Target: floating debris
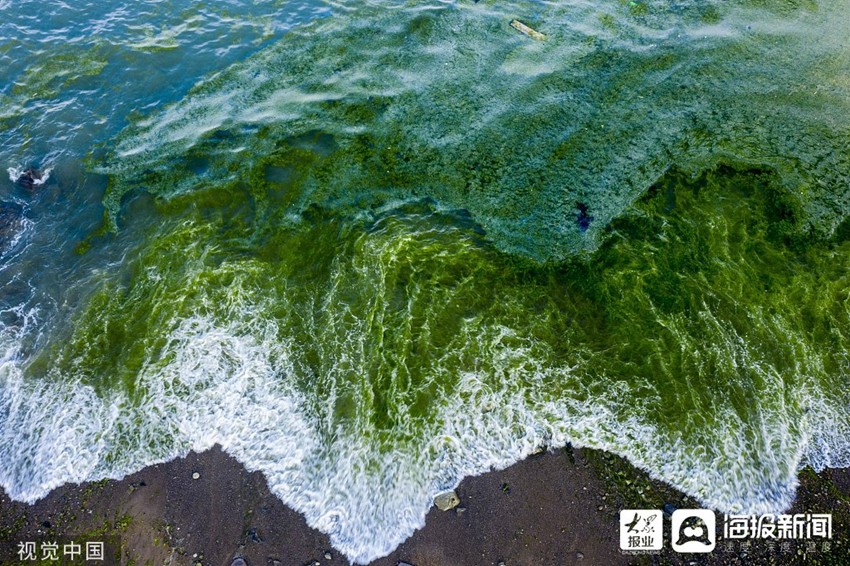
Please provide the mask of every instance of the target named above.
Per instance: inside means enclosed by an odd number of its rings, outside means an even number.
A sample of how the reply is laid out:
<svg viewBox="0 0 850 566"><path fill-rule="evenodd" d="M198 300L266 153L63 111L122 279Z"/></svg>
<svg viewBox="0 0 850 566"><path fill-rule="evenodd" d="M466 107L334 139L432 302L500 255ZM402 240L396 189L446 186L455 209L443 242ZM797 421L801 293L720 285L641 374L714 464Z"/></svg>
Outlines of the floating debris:
<svg viewBox="0 0 850 566"><path fill-rule="evenodd" d="M545 35L533 29L527 25L515 19L510 22L511 27L512 27L521 33L538 41L542 41L546 39Z"/></svg>
<svg viewBox="0 0 850 566"><path fill-rule="evenodd" d="M588 229L594 217L588 213L588 207L585 203L579 202L576 207L578 210L577 219L577 223L579 228L581 232L586 232Z"/></svg>

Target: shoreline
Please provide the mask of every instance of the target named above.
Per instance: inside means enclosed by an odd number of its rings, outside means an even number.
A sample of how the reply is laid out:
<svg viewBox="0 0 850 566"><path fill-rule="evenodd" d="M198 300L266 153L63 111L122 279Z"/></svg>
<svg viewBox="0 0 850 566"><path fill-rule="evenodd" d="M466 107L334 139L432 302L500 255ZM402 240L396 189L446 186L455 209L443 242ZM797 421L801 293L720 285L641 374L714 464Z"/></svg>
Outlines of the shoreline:
<svg viewBox="0 0 850 566"><path fill-rule="evenodd" d="M145 468L122 479L61 486L33 505L13 502L0 490L0 562L18 559L13 550L20 541L77 538L114 540L119 565L177 565L228 566L234 557L243 556L251 566L349 565L349 561L330 545L328 536L309 527L301 514L287 507L270 492L261 472L250 472L217 446L210 450ZM529 457L507 468L464 479L456 490L461 502L458 508L443 512L432 506L422 527L386 557L373 561L369 566L395 566L401 562L418 566L513 565L538 564L675 564L687 562L669 549L666 521L664 551L655 555L629 555L619 552L619 511L624 508L660 509L665 502L681 508L700 508L694 500L656 480L616 456L598 451L566 448ZM700 564L838 564L850 551L850 469L828 469L818 474L804 469L799 475L801 482L791 513L833 513L833 538L830 549L817 548L814 552L797 542L789 549L768 547L763 540L733 551L725 549L698 556Z"/></svg>

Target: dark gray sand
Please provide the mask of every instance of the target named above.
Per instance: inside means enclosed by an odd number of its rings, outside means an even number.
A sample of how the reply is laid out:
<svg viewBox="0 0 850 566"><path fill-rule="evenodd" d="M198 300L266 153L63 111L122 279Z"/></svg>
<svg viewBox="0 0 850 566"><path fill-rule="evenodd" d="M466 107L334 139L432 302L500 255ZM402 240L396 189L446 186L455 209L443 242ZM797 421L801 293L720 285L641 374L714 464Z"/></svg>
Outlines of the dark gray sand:
<svg viewBox="0 0 850 566"><path fill-rule="evenodd" d="M801 489L792 512L833 512L835 537L826 552L820 544L814 551L800 543L789 548L753 546L719 550L710 555L679 556L669 550L654 556L626 556L619 551L618 514L622 507L659 508L668 501L679 507L699 507L696 503L663 484L654 482L619 458L593 451L560 450L531 457L506 469L464 480L456 491L461 501L459 508L444 512L432 507L424 526L389 556L372 563L376 566L397 566L401 561L416 566L516 565L721 564L850 564L847 542L850 534L850 473L846 470L828 470L819 475L801 471ZM0 492L0 564L17 564L15 549L19 541L80 538L113 540L118 560L110 553L106 564L229 566L234 557L243 557L249 566L289 566L349 564L321 533L308 527L303 517L285 506L270 492L261 474L249 472L218 448L148 468L121 480L60 487L33 506L12 502Z"/></svg>

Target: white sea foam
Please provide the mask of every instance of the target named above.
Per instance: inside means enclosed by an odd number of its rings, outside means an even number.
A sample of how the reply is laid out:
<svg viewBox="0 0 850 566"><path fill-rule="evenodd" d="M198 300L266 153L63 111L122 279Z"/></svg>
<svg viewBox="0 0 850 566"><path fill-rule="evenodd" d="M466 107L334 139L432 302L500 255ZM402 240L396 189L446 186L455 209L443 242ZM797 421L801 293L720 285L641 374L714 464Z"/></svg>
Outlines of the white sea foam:
<svg viewBox="0 0 850 566"><path fill-rule="evenodd" d="M18 228L8 242L0 249L0 253L5 255L8 250L15 250L26 234L31 230L34 225L34 222L28 218L22 217Z"/></svg>
<svg viewBox="0 0 850 566"><path fill-rule="evenodd" d="M388 553L420 527L436 493L456 486L462 478L507 466L529 455L538 446L560 447L567 442L614 451L719 510L747 512L777 512L789 507L795 492L797 467L808 462L818 467L848 464L847 418L815 391L805 393L818 408L806 422L792 423L782 413L762 414L764 425L754 441L786 443L774 452L759 450L764 459L761 467L752 467L752 445L741 441L746 426L734 412L724 411L719 427L706 430L706 445L685 445L640 419L627 384L614 384L600 397L583 398L579 367L556 369L535 358L535 345L505 327L480 328L479 321L471 321L462 333L468 340L478 340L485 354L497 360L498 378L474 372L463 373L420 442L376 446L370 439L369 423L329 430L324 414L291 386L296 367L285 360L294 344L278 344L273 323L258 323L249 335L239 323L224 328L201 316L185 320L171 333L166 365L151 363L143 369L138 390L144 391L142 403L134 403L121 391L104 397L69 376L48 383L25 380L16 345L34 319L30 311L21 327L3 329L0 368L0 462L0 483L14 499L32 502L62 484L124 475L148 465L219 444L249 469L263 471L273 492L306 517L309 524L329 534L333 545L356 563L365 563ZM575 384L575 398L550 399L545 393L552 380ZM451 371L437 360L433 372Z"/></svg>
<svg viewBox="0 0 850 566"><path fill-rule="evenodd" d="M390 267L375 259L403 257L420 240L387 224L360 238L361 260L339 271L323 309L331 318L318 324L345 325L343 343L330 344L325 369L311 379L321 381L328 391L320 398L306 396L294 386L303 368L296 363L301 345L280 339L280 328L263 313L268 306L237 278L229 287L228 315L214 319L202 314L176 320L162 353L150 358L141 370L134 399L121 389L100 395L74 375L49 375L39 380L25 379L20 349L21 339L36 327L35 310L17 309L21 324L2 328L0 370L0 483L15 500L34 501L64 483L119 477L148 465L219 444L250 470L262 471L275 495L305 516L309 525L328 533L333 544L354 562L364 563L388 553L422 525L435 493L455 487L462 478L507 466L530 454L538 446L558 447L568 442L615 452L720 511L779 512L791 505L799 465L840 466L848 465L848 415L837 399L828 399L805 372L824 368L799 366L799 399L809 401L807 417L799 421L776 400L785 393L777 375L759 367L758 356L732 328L707 312L699 315L711 337L706 355L756 368L767 386L750 410L755 419L746 422L728 406L706 410L701 443L651 425L656 398L633 390L638 385L612 380L596 391L585 378L592 355L567 368L554 366L544 346L509 327L480 318L465 320L446 356L435 360L430 368L436 382L453 383L437 404L433 418L416 420L404 405L394 410L393 438L380 440L369 414L356 413L344 424L332 418L336 401L352 384L345 374L365 375L369 321L352 317L346 306L345 278L353 274L365 284L384 286ZM458 369L451 352L475 343L482 369ZM664 321L686 349L693 338L679 319ZM163 280L149 269L145 276L158 286ZM803 352L800 359L817 360L813 352ZM550 394L554 383L567 394Z"/></svg>

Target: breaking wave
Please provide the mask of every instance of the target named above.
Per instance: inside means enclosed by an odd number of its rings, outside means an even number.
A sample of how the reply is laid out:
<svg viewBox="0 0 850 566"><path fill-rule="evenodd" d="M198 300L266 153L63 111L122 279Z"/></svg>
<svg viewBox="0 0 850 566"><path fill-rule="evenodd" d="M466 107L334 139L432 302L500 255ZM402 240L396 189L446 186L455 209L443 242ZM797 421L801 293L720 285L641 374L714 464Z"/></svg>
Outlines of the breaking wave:
<svg viewBox="0 0 850 566"><path fill-rule="evenodd" d="M847 68L830 3L817 12L788 3L592 5L485 2L428 6L365 4L291 32L282 42L200 84L185 100L137 122L117 137L99 171L110 174L106 224L117 231L120 215L142 191L152 196L147 224L127 214L120 230L138 236L119 261L71 282L79 299L53 317L27 302L7 309L0 338L0 483L14 499L34 501L61 484L122 475L217 443L251 470L263 471L271 489L358 564L387 554L422 525L434 495L473 475L512 464L538 448L573 444L612 451L718 510L759 513L784 511L793 500L799 467L850 466L850 375L847 364L850 330L850 229L847 217L847 89L836 70ZM508 23L516 16L547 35L542 43L516 33ZM99 231L88 240L92 249L109 244Z"/></svg>

